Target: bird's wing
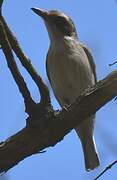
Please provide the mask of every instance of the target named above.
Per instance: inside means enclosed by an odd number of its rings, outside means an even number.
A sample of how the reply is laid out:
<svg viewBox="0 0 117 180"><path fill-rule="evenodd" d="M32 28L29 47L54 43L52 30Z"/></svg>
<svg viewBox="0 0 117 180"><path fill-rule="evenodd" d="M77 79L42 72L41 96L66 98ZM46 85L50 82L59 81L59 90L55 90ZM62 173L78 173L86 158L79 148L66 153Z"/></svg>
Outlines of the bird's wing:
<svg viewBox="0 0 117 180"><path fill-rule="evenodd" d="M97 81L96 68L93 58L90 51L84 44L80 44L81 46L84 50L88 58L89 62L90 65L94 74L95 80L96 83Z"/></svg>
<svg viewBox="0 0 117 180"><path fill-rule="evenodd" d="M46 59L46 73L49 81L52 86L51 81L51 79L50 78L48 65L48 59L47 61L48 57L48 53Z"/></svg>

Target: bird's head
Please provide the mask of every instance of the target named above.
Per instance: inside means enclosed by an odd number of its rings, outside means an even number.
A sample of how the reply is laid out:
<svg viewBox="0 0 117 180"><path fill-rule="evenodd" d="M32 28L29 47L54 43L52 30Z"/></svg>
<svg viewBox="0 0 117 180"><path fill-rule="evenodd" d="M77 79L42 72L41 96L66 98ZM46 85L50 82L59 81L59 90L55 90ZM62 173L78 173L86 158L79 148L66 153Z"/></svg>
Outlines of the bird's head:
<svg viewBox="0 0 117 180"><path fill-rule="evenodd" d="M75 27L73 22L69 16L65 15L65 14L55 10L47 11L41 10L43 9L36 8L32 8L32 10L44 20L46 26L51 40L54 40L62 38L66 36L72 37L76 37L77 35Z"/></svg>

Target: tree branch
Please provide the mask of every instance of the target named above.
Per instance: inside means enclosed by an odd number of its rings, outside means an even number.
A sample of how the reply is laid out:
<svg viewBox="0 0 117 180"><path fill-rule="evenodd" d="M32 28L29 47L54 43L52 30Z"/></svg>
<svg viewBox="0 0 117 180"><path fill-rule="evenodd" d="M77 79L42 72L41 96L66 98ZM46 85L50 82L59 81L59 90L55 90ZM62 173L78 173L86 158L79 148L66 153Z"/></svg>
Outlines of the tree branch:
<svg viewBox="0 0 117 180"><path fill-rule="evenodd" d="M0 8L2 8L3 2L5 0L0 0Z"/></svg>
<svg viewBox="0 0 117 180"><path fill-rule="evenodd" d="M30 95L30 93L23 78L20 73L15 62L12 51L11 50L8 40L3 27L2 23L0 21L0 38L1 46L6 58L8 66L12 74L14 79L17 84L20 91L24 99L26 110L26 112L30 114L30 112L32 109L32 108L34 105L35 104Z"/></svg>
<svg viewBox="0 0 117 180"><path fill-rule="evenodd" d="M12 136L7 140L6 141L1 143L0 148L0 166L1 172L6 171L15 165L20 161L27 157L44 149L50 146L54 146L57 142L61 141L66 134L72 129L79 125L79 124L89 116L94 113L98 110L105 104L117 95L117 71L115 71L109 75L104 79L100 81L93 87L84 92L76 101L76 102L66 109L64 109L58 113L55 112L47 107L40 105L40 108L38 107L32 117L28 117L26 127L16 134Z"/></svg>
<svg viewBox="0 0 117 180"><path fill-rule="evenodd" d="M11 31L6 22L3 16L2 15L2 8L0 11L0 19L2 22L4 26L5 32L6 30L7 37L12 48L15 53L19 59L21 63L31 76L34 81L36 84L40 92L41 99L41 103L45 104L46 103L50 104L50 100L49 91L47 87L44 83L42 79L36 71L31 63L31 61L25 54L21 48L15 36Z"/></svg>

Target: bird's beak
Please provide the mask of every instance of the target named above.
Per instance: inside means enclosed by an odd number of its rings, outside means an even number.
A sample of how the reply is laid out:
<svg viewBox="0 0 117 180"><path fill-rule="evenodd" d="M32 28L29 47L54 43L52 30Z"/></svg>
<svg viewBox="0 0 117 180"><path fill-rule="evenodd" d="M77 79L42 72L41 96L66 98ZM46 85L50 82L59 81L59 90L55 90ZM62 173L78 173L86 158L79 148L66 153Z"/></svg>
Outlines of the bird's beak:
<svg viewBox="0 0 117 180"><path fill-rule="evenodd" d="M41 17L45 19L48 15L48 12L45 11L41 9L37 8L31 8L31 10Z"/></svg>

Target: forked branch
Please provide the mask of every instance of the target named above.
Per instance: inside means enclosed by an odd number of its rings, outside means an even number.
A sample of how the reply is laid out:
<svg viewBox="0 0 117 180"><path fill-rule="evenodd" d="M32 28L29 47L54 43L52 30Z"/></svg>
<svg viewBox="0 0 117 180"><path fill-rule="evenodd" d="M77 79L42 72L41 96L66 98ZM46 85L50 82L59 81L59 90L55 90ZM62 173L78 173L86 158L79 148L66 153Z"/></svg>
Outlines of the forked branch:
<svg viewBox="0 0 117 180"><path fill-rule="evenodd" d="M50 99L49 92L47 87L40 76L36 71L31 63L31 61L25 54L21 48L15 36L10 29L7 24L3 16L2 15L2 8L0 8L0 20L4 26L5 31L9 42L13 50L19 59L21 63L31 76L34 81L36 84L40 92L41 99L41 103L45 104L46 103L50 104Z"/></svg>

